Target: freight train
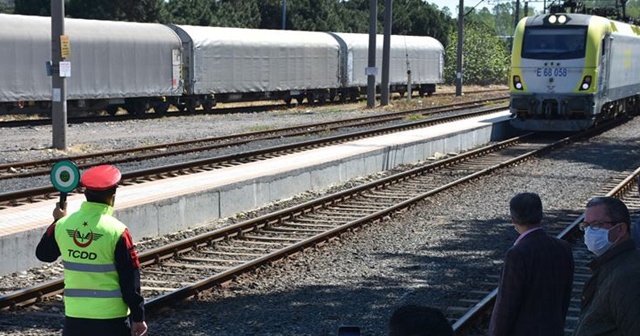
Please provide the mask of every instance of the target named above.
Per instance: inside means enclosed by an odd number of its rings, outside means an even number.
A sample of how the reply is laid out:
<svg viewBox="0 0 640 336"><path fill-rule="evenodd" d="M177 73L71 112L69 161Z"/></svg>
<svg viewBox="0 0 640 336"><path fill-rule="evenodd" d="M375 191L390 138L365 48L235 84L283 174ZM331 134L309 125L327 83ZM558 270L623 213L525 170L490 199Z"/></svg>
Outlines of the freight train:
<svg viewBox="0 0 640 336"><path fill-rule="evenodd" d="M166 113L172 105L180 111L210 110L219 102L277 100L319 103L336 99L356 99L367 85L368 35L339 33L212 27L73 19L65 19L65 32L70 42L70 72L65 80L69 112L103 110L115 115L121 108L136 116L147 112ZM51 110L52 88L46 65L51 58L51 22L49 17L0 14L0 113L47 113ZM434 93L436 84L443 82L444 48L440 42L430 37L392 35L391 40L390 74L389 79L391 92L405 93L410 88L424 96ZM377 66L381 64L383 39L380 34L377 38Z"/></svg>
<svg viewBox="0 0 640 336"><path fill-rule="evenodd" d="M509 81L511 100L512 125L519 129L537 131L576 131L586 129L601 121L628 113L637 112L640 104L640 27L598 16L573 13L555 13L524 18L518 24L514 34Z"/></svg>

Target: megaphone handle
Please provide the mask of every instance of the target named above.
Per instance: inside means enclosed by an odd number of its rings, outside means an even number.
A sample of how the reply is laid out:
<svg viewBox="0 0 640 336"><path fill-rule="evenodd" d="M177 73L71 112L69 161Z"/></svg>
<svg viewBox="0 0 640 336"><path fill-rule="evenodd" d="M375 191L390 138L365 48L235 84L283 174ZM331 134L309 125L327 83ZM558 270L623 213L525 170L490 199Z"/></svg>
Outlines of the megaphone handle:
<svg viewBox="0 0 640 336"><path fill-rule="evenodd" d="M60 209L64 210L66 206L66 202L67 194L66 192L60 192L60 198L59 205Z"/></svg>

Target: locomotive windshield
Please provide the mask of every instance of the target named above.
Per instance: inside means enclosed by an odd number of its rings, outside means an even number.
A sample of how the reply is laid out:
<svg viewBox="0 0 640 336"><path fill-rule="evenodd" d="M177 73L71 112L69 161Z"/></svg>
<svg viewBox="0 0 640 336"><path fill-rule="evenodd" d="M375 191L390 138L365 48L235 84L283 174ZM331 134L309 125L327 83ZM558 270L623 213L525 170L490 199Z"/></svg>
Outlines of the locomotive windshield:
<svg viewBox="0 0 640 336"><path fill-rule="evenodd" d="M527 27L524 32L522 54L523 58L553 60L582 58L585 57L585 51L587 26L565 26L552 28L542 27Z"/></svg>

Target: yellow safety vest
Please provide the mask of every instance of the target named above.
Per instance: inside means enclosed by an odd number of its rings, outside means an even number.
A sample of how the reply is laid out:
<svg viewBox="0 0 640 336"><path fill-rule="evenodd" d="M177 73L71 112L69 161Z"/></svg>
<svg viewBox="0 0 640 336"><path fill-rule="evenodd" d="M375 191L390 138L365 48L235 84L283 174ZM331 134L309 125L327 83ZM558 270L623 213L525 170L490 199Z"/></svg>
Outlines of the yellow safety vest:
<svg viewBox="0 0 640 336"><path fill-rule="evenodd" d="M55 226L55 238L60 250L64 266L64 300L66 316L78 318L105 319L124 317L129 315L129 308L123 300L119 283L119 277L115 267L115 247L126 227L125 225L113 217L113 208L105 204L90 202L84 202L79 211L60 219Z"/></svg>

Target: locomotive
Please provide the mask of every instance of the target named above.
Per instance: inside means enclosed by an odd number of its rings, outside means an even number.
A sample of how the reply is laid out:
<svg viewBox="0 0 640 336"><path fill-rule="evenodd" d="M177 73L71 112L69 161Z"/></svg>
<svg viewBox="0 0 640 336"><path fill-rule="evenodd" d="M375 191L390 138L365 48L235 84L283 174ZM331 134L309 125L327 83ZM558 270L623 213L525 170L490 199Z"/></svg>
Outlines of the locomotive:
<svg viewBox="0 0 640 336"><path fill-rule="evenodd" d="M361 34L212 27L74 19L65 19L65 32L71 44L71 55L67 60L71 65L70 77L66 78L67 88L68 112L104 110L113 115L122 108L135 116L149 112L165 113L172 105L181 111L210 110L219 102L277 100L319 103L338 98L342 100L357 98L366 86L365 70L368 53L368 34ZM3 80L0 84L0 113L50 113L52 93L51 79L45 70L46 61L51 60L51 20L47 17L0 14L0 75ZM405 93L410 88L424 95L434 93L436 84L443 82L444 47L432 37L391 35L390 84L391 92ZM383 37L379 35L376 48L377 64L381 64Z"/></svg>
<svg viewBox="0 0 640 336"><path fill-rule="evenodd" d="M534 131L577 131L586 129L601 121L639 110L640 101L640 61L640 27L599 16L574 13L556 13L527 17L519 21L514 34L509 81L512 118L509 123L518 129Z"/></svg>

